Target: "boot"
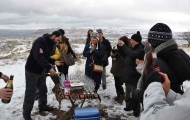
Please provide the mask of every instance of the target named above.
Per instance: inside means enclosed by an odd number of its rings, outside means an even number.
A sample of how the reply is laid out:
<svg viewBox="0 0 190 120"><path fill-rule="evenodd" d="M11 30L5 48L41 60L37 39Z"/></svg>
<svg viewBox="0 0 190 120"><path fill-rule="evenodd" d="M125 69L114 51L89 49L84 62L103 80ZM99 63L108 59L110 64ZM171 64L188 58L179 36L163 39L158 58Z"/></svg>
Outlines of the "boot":
<svg viewBox="0 0 190 120"><path fill-rule="evenodd" d="M31 120L33 119L29 116L23 116L24 120Z"/></svg>
<svg viewBox="0 0 190 120"><path fill-rule="evenodd" d="M114 100L117 101L120 99L120 93L116 91L117 95L118 96L114 97Z"/></svg>
<svg viewBox="0 0 190 120"><path fill-rule="evenodd" d="M133 112L133 116L138 117L139 117L139 113Z"/></svg>
<svg viewBox="0 0 190 120"><path fill-rule="evenodd" d="M26 102L24 102L23 107L23 118L26 120L32 120L31 115L31 113L33 106L34 105Z"/></svg>
<svg viewBox="0 0 190 120"><path fill-rule="evenodd" d="M118 103L122 103L125 99L125 94L120 94L120 96L118 100L117 101Z"/></svg>

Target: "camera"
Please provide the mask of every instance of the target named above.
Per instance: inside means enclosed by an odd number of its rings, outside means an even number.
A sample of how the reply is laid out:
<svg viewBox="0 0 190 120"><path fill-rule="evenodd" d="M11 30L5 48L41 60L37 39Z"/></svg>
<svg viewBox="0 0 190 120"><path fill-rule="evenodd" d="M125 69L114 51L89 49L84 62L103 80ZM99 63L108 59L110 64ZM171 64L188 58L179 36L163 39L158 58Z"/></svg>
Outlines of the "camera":
<svg viewBox="0 0 190 120"><path fill-rule="evenodd" d="M118 52L118 49L114 47L113 46L112 53L114 53Z"/></svg>

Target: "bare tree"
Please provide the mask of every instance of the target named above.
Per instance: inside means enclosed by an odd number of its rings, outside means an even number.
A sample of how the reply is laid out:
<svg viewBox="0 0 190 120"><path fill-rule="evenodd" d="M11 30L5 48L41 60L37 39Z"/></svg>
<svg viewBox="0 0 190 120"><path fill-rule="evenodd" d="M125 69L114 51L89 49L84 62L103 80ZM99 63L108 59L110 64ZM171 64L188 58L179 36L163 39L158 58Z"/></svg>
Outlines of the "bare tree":
<svg viewBox="0 0 190 120"><path fill-rule="evenodd" d="M188 43L188 48L190 45L190 32L184 32L183 34L182 32L183 38L183 39L187 41Z"/></svg>

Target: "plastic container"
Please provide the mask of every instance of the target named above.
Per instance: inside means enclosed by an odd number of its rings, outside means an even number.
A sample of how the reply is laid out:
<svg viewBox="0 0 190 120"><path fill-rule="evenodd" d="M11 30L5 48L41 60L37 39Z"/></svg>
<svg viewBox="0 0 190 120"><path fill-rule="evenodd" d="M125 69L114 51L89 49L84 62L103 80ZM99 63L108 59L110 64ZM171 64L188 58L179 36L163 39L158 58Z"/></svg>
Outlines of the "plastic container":
<svg viewBox="0 0 190 120"><path fill-rule="evenodd" d="M85 107L83 108L75 108L74 113L74 120L100 120L100 113L97 107Z"/></svg>
<svg viewBox="0 0 190 120"><path fill-rule="evenodd" d="M64 82L64 95L68 96L69 94L70 96L70 89L71 85L70 87L70 82L68 78L68 76L66 76L66 80Z"/></svg>

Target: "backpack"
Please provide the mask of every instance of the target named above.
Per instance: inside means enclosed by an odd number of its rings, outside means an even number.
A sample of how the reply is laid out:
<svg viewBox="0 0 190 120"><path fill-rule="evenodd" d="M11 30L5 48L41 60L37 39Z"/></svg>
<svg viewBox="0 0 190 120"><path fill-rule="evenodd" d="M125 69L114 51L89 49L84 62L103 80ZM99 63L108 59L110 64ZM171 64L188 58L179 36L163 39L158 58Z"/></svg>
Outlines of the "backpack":
<svg viewBox="0 0 190 120"><path fill-rule="evenodd" d="M179 49L180 52L183 58L183 59L189 68L190 68L190 58L188 54L181 49Z"/></svg>

